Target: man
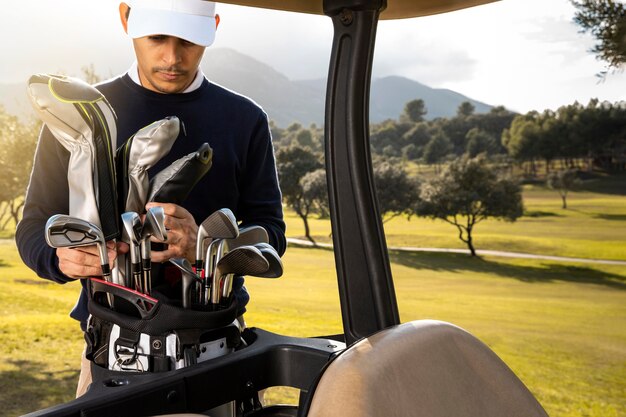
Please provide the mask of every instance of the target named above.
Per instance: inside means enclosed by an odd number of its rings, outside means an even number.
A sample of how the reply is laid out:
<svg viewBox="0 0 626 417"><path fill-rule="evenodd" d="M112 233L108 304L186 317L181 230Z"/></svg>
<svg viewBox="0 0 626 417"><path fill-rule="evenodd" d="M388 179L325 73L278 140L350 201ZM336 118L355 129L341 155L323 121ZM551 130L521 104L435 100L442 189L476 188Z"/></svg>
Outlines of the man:
<svg viewBox="0 0 626 417"><path fill-rule="evenodd" d="M214 211L224 207L232 209L242 226L257 224L267 229L271 243L282 256L286 247L281 201L267 116L254 102L208 81L199 68L205 48L212 44L219 24L219 15L215 14L215 3L202 0L134 0L131 4L121 3L119 9L123 29L132 39L137 60L126 74L96 86L105 96L117 114L118 146L141 128L169 116L176 116L184 123L185 131L176 141L171 151L148 172L152 176L178 159L197 150L201 143L208 142L213 150L213 167L196 186L190 197L181 206L164 203L149 203L146 209L157 204L164 208L168 233L167 248L161 251L152 250L152 262L160 263L175 257L185 257L193 262L198 224ZM48 129L44 128L40 137L26 200L23 219L18 226L16 236L18 248L24 262L42 277L60 283L101 275L100 261L96 247L51 249L44 240L44 225L52 214L69 213L67 174L69 153L57 142ZM84 279L81 295L70 316L80 321L83 331L88 317ZM249 298L241 279L233 284L241 315ZM108 246L110 262L120 253L128 252L128 246L109 242ZM81 372L78 395L85 391L91 377Z"/></svg>

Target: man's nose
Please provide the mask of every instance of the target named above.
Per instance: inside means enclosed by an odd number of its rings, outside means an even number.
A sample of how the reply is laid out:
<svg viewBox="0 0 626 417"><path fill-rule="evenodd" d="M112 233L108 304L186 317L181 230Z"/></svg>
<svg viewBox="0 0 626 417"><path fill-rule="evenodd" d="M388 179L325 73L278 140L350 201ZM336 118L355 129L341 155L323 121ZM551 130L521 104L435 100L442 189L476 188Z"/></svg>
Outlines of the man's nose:
<svg viewBox="0 0 626 417"><path fill-rule="evenodd" d="M164 46L163 53L163 60L166 65L170 66L175 65L181 62L182 58L181 51L182 53L182 47L179 39L170 36Z"/></svg>

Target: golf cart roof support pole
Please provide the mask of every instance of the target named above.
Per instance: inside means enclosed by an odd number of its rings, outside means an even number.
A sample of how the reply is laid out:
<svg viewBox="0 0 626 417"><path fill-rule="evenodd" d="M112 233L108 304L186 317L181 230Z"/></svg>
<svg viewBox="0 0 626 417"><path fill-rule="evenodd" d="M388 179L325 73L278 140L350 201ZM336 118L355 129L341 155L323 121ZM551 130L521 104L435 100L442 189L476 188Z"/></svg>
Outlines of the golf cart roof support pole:
<svg viewBox="0 0 626 417"><path fill-rule="evenodd" d="M386 7L386 0L324 0L324 11L333 21L334 35L327 89L325 133L326 166L335 257L345 337L347 345L400 322L382 222L379 212L374 183L369 141L369 99L373 56L377 24L380 12Z"/></svg>

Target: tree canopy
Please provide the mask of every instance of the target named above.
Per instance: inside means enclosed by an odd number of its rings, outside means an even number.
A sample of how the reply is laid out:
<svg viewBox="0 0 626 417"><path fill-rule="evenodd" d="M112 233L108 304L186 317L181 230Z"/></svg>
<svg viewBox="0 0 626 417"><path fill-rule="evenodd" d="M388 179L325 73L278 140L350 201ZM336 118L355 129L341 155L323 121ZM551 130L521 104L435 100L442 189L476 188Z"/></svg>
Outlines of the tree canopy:
<svg viewBox="0 0 626 417"><path fill-rule="evenodd" d="M0 179L0 203L4 203L4 211L0 217L0 221L4 218L7 210L16 224L19 220L20 212L24 202L23 196L28 183L38 136L39 123L34 121L23 122L16 116L7 113L0 106L0 165L4 169ZM6 225L6 218L0 225L3 229Z"/></svg>
<svg viewBox="0 0 626 417"><path fill-rule="evenodd" d="M319 157L309 148L300 146L296 144L288 147L282 148L277 152L276 157L277 166L281 189L286 204L291 207L302 220L305 228L305 236L314 243L310 233L308 218L311 212L312 206L312 201L308 199L304 192L303 185L301 181L307 174L322 167Z"/></svg>
<svg viewBox="0 0 626 417"><path fill-rule="evenodd" d="M374 177L378 198L379 209L384 223L395 217L405 214L410 215L412 206L414 206L417 200L419 191L419 182L413 178L409 177L406 172L400 165L392 163L388 161L384 161L375 165L374 170Z"/></svg>
<svg viewBox="0 0 626 417"><path fill-rule="evenodd" d="M595 38L596 42L591 51L595 54L598 59L606 62L609 69L616 69L623 65L626 61L626 7L624 3L616 0L572 0L572 4L578 9L574 17L574 22L580 26L582 32L588 32ZM600 75L605 75L607 71L603 71Z"/></svg>
<svg viewBox="0 0 626 417"><path fill-rule="evenodd" d="M480 156L476 158L463 157L451 163L440 175L425 182L421 187L420 198L414 210L417 215L443 220L455 226L458 230L460 240L468 246L472 256L476 255L472 234L476 225L487 218L491 218L514 221L523 214L523 208L521 188L517 182L509 178L498 175L494 169L486 165L484 157Z"/></svg>

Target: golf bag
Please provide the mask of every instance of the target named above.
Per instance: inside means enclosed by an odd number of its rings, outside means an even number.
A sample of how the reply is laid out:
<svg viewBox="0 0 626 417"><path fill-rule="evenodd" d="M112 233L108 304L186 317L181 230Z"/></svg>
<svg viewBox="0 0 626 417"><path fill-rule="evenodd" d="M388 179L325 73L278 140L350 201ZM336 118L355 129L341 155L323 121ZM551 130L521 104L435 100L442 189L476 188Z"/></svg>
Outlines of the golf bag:
<svg viewBox="0 0 626 417"><path fill-rule="evenodd" d="M180 300L172 300L155 290L152 297L119 285L97 279L91 279L89 285L89 310L91 314L85 336L87 346L86 357L96 365L112 371L133 372L163 372L178 369L230 353L240 345L240 329L237 319L237 306L235 300L225 309L217 311L202 311L181 308Z"/></svg>

